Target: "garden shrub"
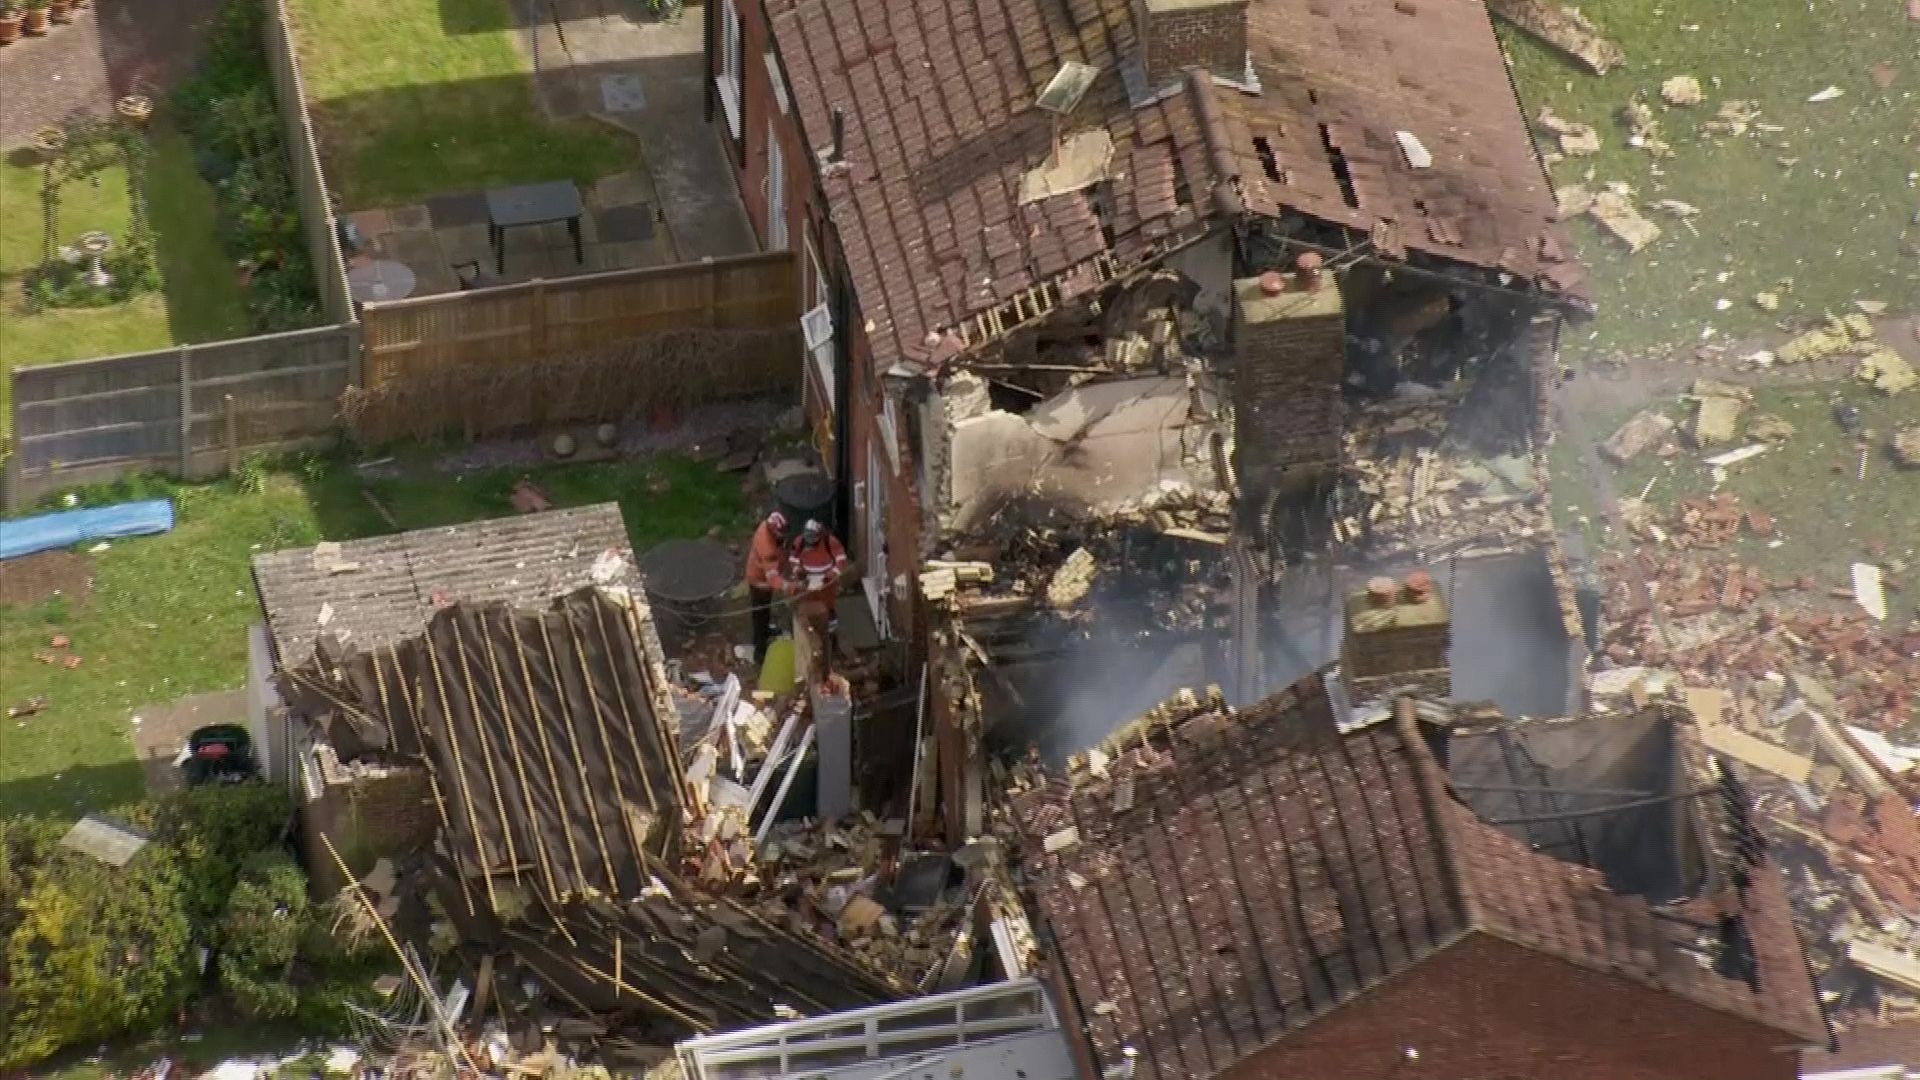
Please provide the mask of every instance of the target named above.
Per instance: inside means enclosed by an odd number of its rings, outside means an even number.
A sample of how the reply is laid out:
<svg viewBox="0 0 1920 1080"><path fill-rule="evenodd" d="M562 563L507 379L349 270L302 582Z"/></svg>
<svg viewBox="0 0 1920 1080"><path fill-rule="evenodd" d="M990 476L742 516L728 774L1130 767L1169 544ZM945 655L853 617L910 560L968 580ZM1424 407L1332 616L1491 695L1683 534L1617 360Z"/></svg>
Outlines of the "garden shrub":
<svg viewBox="0 0 1920 1080"><path fill-rule="evenodd" d="M302 230L299 208L263 40L267 16L260 0L227 0L207 37L202 60L194 78L177 90L174 102L189 125L201 171L218 191L224 246L240 267L250 315L256 332L275 332L313 325L320 320L317 289Z"/></svg>
<svg viewBox="0 0 1920 1080"><path fill-rule="evenodd" d="M197 961L186 903L187 880L180 860L163 845L149 844L126 866L118 869L53 845L25 875L26 885L5 943L5 987L0 1006L0 1067L28 1065L71 1043L149 1029L170 1016L188 999L197 978Z"/></svg>
<svg viewBox="0 0 1920 1080"><path fill-rule="evenodd" d="M115 816L149 832L152 840L124 867L116 869L58 845L69 824L22 818L0 822L0 1015L0 1069L32 1064L66 1045L151 1030L186 1002L199 985L199 947L234 935L244 957L271 955L272 937L231 931L220 920L234 911L230 899L243 868L259 868L251 883L269 897L297 894L304 911L304 882L292 861L280 855L281 865L252 861L257 852L276 849L292 811L289 796L277 786L257 783L203 786L117 811ZM241 910L258 903L251 889Z"/></svg>
<svg viewBox="0 0 1920 1080"><path fill-rule="evenodd" d="M286 852L275 849L253 855L242 868L216 932L221 983L229 999L243 1015L261 1019L280 1019L296 1014L300 998L289 981L294 963L308 937L310 918L307 902L305 873Z"/></svg>

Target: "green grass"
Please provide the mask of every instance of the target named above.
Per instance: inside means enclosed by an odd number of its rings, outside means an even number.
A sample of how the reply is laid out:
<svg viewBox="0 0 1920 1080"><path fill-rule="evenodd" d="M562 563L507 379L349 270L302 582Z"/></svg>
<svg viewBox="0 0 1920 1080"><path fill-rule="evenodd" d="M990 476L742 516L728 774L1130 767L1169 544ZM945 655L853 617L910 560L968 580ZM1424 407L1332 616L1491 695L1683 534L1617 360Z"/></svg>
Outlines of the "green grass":
<svg viewBox="0 0 1920 1080"><path fill-rule="evenodd" d="M122 304L102 308L56 309L29 316L22 308L21 276L41 259L41 168L12 160L0 165L0 373L20 366L143 351L241 336L248 332L247 315L235 275L219 244L213 191L197 173L188 140L168 126L155 125L149 175L148 204L157 235L157 251L165 292L143 295ZM116 164L97 173L98 186L83 178L62 185L59 225L61 243L93 228L123 236L130 212L126 171Z"/></svg>
<svg viewBox="0 0 1920 1080"><path fill-rule="evenodd" d="M301 1033L281 1026L253 1021L235 1022L229 1018L226 1022L208 1025L198 1038L186 1039L179 1035L136 1040L103 1053L62 1054L46 1065L44 1080L114 1080L134 1073L166 1055L185 1068L185 1076L195 1076L229 1059L263 1057L284 1058L296 1052L302 1041Z"/></svg>
<svg viewBox="0 0 1920 1080"><path fill-rule="evenodd" d="M517 44L508 0L293 0L292 9L309 105L320 134L328 178L348 209L407 204L433 194L507 184L569 178L583 183L636 166L638 153L636 141L586 117L557 123L546 118L535 101L530 59Z"/></svg>
<svg viewBox="0 0 1920 1080"><path fill-rule="evenodd" d="M92 600L78 607L59 599L29 610L0 609L0 680L6 704L44 693L50 708L23 722L0 718L0 815L37 812L66 817L139 797L143 781L131 750L129 716L140 705L243 684L246 658L246 628L260 616L248 569L257 552L391 532L361 493L362 479L343 461L313 459L306 467L265 472L259 491L246 493L229 482L183 488L155 480L125 485L104 499L171 493L177 499L177 528L164 536L120 541L96 557ZM403 476L364 483L407 530L513 513L508 496L515 479L528 474L561 506L619 500L637 552L669 537L705 535L714 526L742 534L749 522L737 484L707 465L674 457L643 461L493 471L450 478L411 458ZM67 634L84 666L72 670L40 664L31 658L54 632Z"/></svg>
<svg viewBox="0 0 1920 1080"><path fill-rule="evenodd" d="M1897 629L1913 614L1920 590L1920 471L1897 469L1883 449L1887 433L1915 421L1912 394L1889 399L1857 384L1755 388L1754 403L1742 417L1742 425L1762 411L1783 417L1796 427L1795 436L1755 459L1728 466L1722 489L1734 493L1743 509L1760 509L1776 517L1777 548L1743 529L1734 542L1711 558L1758 567L1771 577L1812 575L1821 590L1849 584L1848 566L1855 561L1904 560L1908 571L1893 577L1903 589L1889 595L1889 626ZM1686 450L1664 461L1650 450L1620 469L1602 462L1606 482L1619 497L1636 497L1646 490L1649 503L1664 508L1714 490L1712 472L1700 459L1745 443L1740 441L1708 451ZM1601 522L1593 479L1576 456L1575 439L1563 437L1553 449L1556 509L1564 525L1585 514L1592 539ZM1867 428L1875 432L1864 481L1859 479L1860 450L1832 419L1835 394L1860 408ZM1674 400L1659 403L1659 409L1684 427L1691 405ZM1626 416L1593 417L1592 438L1604 439ZM1876 542L1887 546L1886 560L1872 556L1868 547Z"/></svg>
<svg viewBox="0 0 1920 1080"><path fill-rule="evenodd" d="M1696 347L1709 326L1718 340L1772 331L1776 319L1813 317L1870 298L1911 310L1920 294L1920 258L1902 251L1902 236L1920 243L1920 231L1907 220L1917 209L1908 175L1920 165L1912 152L1920 125L1913 95L1920 86L1920 55L1903 5L1895 0L1750 0L1739 4L1684 0L1589 0L1581 9L1625 48L1629 65L1598 79L1575 68L1543 46L1503 26L1521 98L1531 118L1545 105L1566 119L1592 123L1606 146L1598 155L1567 159L1552 168L1556 183L1626 181L1644 203L1670 197L1702 208L1691 229L1672 217L1643 208L1665 234L1637 255L1598 233L1588 218L1570 223L1579 253L1593 271L1599 315L1590 341L1573 334L1569 355L1663 352L1675 346ZM1675 157L1659 161L1630 146L1614 115L1636 90L1648 92L1658 112L1660 83L1679 74L1697 77L1707 95L1704 105L1659 113ZM1701 127L1726 99L1751 99L1760 103L1760 121L1786 130L1710 137ZM1875 87L1868 70L1876 61L1891 64L1897 77L1887 91ZM1783 305L1771 316L1751 302L1758 291L1781 292ZM1838 100L1811 105L1805 99L1832 84L1846 91ZM1726 312L1715 310L1722 297L1734 303Z"/></svg>

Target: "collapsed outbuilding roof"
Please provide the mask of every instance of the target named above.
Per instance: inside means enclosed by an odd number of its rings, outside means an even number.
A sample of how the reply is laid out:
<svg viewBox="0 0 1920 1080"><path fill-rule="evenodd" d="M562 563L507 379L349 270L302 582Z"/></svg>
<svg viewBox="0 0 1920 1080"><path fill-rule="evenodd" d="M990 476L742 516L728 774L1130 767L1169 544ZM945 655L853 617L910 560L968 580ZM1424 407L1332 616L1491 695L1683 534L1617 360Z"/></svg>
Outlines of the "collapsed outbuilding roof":
<svg viewBox="0 0 1920 1080"><path fill-rule="evenodd" d="M1477 931L1591 970L1617 975L1776 1030L1796 1042L1825 1044L1829 1037L1775 867L1744 820L1737 783L1709 781L1686 728L1673 728L1683 772L1705 790L1679 793L1694 815L1714 889L1673 905L1608 889L1605 872L1538 852L1475 813L1442 769L1450 714L1435 705L1438 724L1417 719L1411 709L1340 731L1320 674L1238 713L1195 696L1117 734L1070 779L1060 777L1015 798L1029 876L1100 1066L1120 1065L1131 1047L1142 1078L1209 1077Z"/></svg>
<svg viewBox="0 0 1920 1080"><path fill-rule="evenodd" d="M773 0L768 6L780 55L812 150L825 161L821 178L879 366L979 343L1198 238L1226 219L1301 214L1370 238L1376 252L1397 259L1411 252L1514 276L1555 296L1578 298L1584 283L1556 222L1555 202L1515 97L1485 6L1466 0L1324 4L1307 0L1254 0L1245 6L1246 75L1227 81L1194 67L1163 86L1150 85L1141 66L1142 42L1130 0L957 0L877 5L851 0ZM1035 104L1069 61L1096 71L1084 94L1063 115ZM1075 172L1072 184L1034 186L1028 173L1052 162L1046 173Z"/></svg>

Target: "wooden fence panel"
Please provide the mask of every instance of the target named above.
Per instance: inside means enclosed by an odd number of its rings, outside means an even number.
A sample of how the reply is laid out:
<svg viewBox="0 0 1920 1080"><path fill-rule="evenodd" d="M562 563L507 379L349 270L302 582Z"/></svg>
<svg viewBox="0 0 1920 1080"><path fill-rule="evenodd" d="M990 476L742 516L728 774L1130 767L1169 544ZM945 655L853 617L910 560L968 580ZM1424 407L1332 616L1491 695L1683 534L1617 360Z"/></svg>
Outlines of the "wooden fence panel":
<svg viewBox="0 0 1920 1080"><path fill-rule="evenodd" d="M138 354L19 369L11 372L14 448L7 507L20 508L50 489L109 480L129 472L162 471L192 479L220 473L229 454L286 448L329 435L336 427L337 402L348 383L357 344L356 327L321 328Z"/></svg>
<svg viewBox="0 0 1920 1080"><path fill-rule="evenodd" d="M610 272L412 299L363 305L366 388L374 391L396 379L431 374L445 367L520 363L590 351L668 331L695 329L766 330L797 326L801 312L792 253L776 252L709 262Z"/></svg>
<svg viewBox="0 0 1920 1080"><path fill-rule="evenodd" d="M345 274L345 264L319 159L317 143L305 104L304 87L292 38L285 0L266 0L267 16L264 37L293 180L310 259L319 290L322 310L328 324L348 324L355 317Z"/></svg>

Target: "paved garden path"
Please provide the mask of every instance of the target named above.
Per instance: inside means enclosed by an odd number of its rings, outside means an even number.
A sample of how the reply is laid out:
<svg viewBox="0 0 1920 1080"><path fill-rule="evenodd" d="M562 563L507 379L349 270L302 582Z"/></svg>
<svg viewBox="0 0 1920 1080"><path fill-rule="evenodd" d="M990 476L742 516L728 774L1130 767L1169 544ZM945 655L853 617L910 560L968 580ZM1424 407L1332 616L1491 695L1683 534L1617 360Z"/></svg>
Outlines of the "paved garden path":
<svg viewBox="0 0 1920 1080"><path fill-rule="evenodd" d="M167 0L161 5L148 0L97 0L75 13L71 24L52 27L44 38L25 38L0 50L0 150L11 150L26 144L35 130L77 114L107 115L118 97L135 91L158 97L172 88L192 67L206 22L219 10L222 0Z"/></svg>

